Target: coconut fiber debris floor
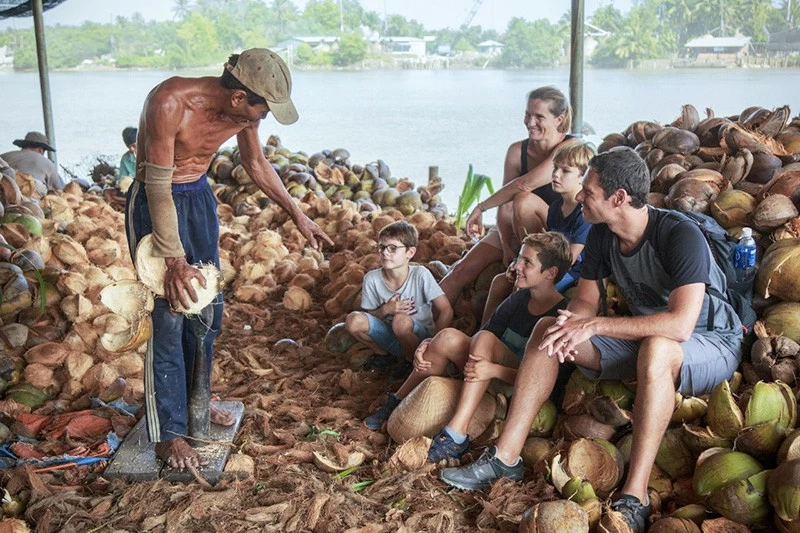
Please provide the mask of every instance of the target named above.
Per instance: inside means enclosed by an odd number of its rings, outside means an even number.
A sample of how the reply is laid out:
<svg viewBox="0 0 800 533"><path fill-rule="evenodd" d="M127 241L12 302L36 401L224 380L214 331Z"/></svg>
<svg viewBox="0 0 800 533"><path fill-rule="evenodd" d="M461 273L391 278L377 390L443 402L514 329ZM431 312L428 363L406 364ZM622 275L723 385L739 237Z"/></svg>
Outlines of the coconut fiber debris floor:
<svg viewBox="0 0 800 533"><path fill-rule="evenodd" d="M137 424L122 444L105 471L104 476L109 479L121 479L129 481L154 481L162 478L171 481L194 481L194 475L188 471L179 471L164 465L155 455L154 444L148 440L144 416ZM231 450L231 445L239 428L244 412L244 405L240 402L214 402L217 407L231 412L237 420L232 426L226 427L212 424L208 441L212 442L196 448L201 456L209 460L209 464L197 470L206 481L213 484L222 479L224 468Z"/></svg>

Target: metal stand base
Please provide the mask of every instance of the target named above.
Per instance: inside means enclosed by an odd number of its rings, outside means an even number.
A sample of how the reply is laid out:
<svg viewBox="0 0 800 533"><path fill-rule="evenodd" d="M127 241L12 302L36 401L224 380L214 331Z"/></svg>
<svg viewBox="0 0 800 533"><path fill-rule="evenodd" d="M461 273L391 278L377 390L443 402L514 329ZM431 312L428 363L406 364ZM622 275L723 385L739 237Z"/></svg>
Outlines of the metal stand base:
<svg viewBox="0 0 800 533"><path fill-rule="evenodd" d="M129 434L115 454L105 471L104 477L108 479L124 479L130 481L153 481L159 479L182 482L194 481L194 477L189 471L178 471L163 464L155 455L155 445L148 440L144 416ZM240 402L213 402L216 407L231 412L236 418L235 424L228 427L212 424L208 440L220 443L218 444L209 443L194 447L200 455L210 463L198 469L199 474L209 482L213 484L224 478L236 476L222 472L231 450L231 445L238 431L244 412L244 405Z"/></svg>

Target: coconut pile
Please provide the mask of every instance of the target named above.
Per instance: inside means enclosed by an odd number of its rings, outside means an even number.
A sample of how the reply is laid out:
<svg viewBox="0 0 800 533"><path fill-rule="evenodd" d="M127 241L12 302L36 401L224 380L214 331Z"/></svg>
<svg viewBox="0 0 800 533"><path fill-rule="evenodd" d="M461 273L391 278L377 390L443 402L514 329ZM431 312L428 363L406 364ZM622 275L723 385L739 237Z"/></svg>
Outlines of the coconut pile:
<svg viewBox="0 0 800 533"><path fill-rule="evenodd" d="M430 436L449 416L459 384L446 378L430 378L403 402L387 425L388 433L366 430L361 423L403 379L360 369L369 352L346 334L341 323L348 312L359 308L363 274L379 265L374 249L378 230L388 223L405 217L421 232L416 261L427 266L438 280L468 247L438 204L436 179L417 189L408 179L393 180L386 164L351 165L343 150L311 155L287 150L273 137L264 151L301 207L336 243L323 254L310 248L289 217L253 187L233 152L221 151L212 163L220 221L221 272L226 300L223 331L216 343L211 387L220 398L245 402L246 412L227 467L250 477L210 484L130 483L102 478L104 463L43 469L35 463L0 472L5 528L10 531L82 531L99 527L123 531L206 531L210 528L230 530L395 531L586 531L627 531L613 513L600 519L606 499L620 487L631 448L630 413L635 397L635 383L591 382L574 372L559 405L547 402L534 422L522 456L529 471L525 482L498 481L487 493L450 491L437 477L436 467L425 462ZM800 120L789 121L789 110L749 109L737 117L700 119L689 105L671 126L637 121L623 133L607 136L600 150L625 143L643 155L653 175L651 203L710 213L734 235L749 224L760 244L756 297L760 319L739 373L703 398L675 397L675 415L663 440L650 481L651 531L797 530L800 522L800 446L796 401L800 330L798 185L800 172L792 154L799 153ZM108 407L92 406L91 399L142 404L143 341L149 334L149 293L139 291L125 240L123 217L97 196L70 186L62 193L36 199L29 176L0 180L3 210L0 234L18 251L3 254L1 266L0 444L20 458L103 454L108 432L123 438L136 420ZM469 462L502 431L508 398L487 393L481 405ZM474 315L500 265L492 265L457 302L454 326L469 332L476 326ZM624 303L611 284L607 292L614 313L625 313Z"/></svg>
<svg viewBox="0 0 800 533"><path fill-rule="evenodd" d="M447 206L442 203L439 193L445 186L439 176L431 175L426 185L415 186L407 177L397 178L382 159L365 165L350 163L350 153L345 149L325 150L309 155L303 152L294 152L282 146L280 138L273 135L268 140L265 147L265 156L282 180L291 196L302 200L310 191L336 204L343 200L354 200L359 212L366 214L386 208L393 207L405 215L410 215L418 211L429 211L439 220L448 216ZM236 214L252 213L254 207L260 207L269 202L265 194L258 189L240 162L240 155L237 149L224 149L216 155L209 169L209 176L222 186L215 188L215 193L220 201L232 206Z"/></svg>

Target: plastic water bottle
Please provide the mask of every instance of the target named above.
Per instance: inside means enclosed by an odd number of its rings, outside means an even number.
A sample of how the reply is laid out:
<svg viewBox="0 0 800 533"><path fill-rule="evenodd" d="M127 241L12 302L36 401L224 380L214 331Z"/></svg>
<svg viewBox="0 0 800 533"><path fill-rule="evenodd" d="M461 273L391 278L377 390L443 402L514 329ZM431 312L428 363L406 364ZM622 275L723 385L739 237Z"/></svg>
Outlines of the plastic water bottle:
<svg viewBox="0 0 800 533"><path fill-rule="evenodd" d="M735 249L734 264L737 276L737 283L751 282L755 279L756 244L752 236L752 229L745 226L742 230L742 235Z"/></svg>

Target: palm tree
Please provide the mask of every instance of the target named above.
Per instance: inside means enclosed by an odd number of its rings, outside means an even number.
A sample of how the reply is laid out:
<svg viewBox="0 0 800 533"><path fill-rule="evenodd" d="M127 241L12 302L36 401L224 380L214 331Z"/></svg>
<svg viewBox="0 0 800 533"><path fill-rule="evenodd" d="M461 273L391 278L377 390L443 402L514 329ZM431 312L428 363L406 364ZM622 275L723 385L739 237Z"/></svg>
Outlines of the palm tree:
<svg viewBox="0 0 800 533"><path fill-rule="evenodd" d="M290 0L273 0L272 5L272 9L279 26L279 30L281 34L284 34L285 23L290 22L296 18L298 10L294 3Z"/></svg>
<svg viewBox="0 0 800 533"><path fill-rule="evenodd" d="M183 21L187 18L191 11L191 0L173 0L173 6L172 11L175 19Z"/></svg>
<svg viewBox="0 0 800 533"><path fill-rule="evenodd" d="M663 7L663 14L677 31L678 37L678 43L682 45L687 38L688 26L692 21L694 2L691 0L665 0Z"/></svg>

